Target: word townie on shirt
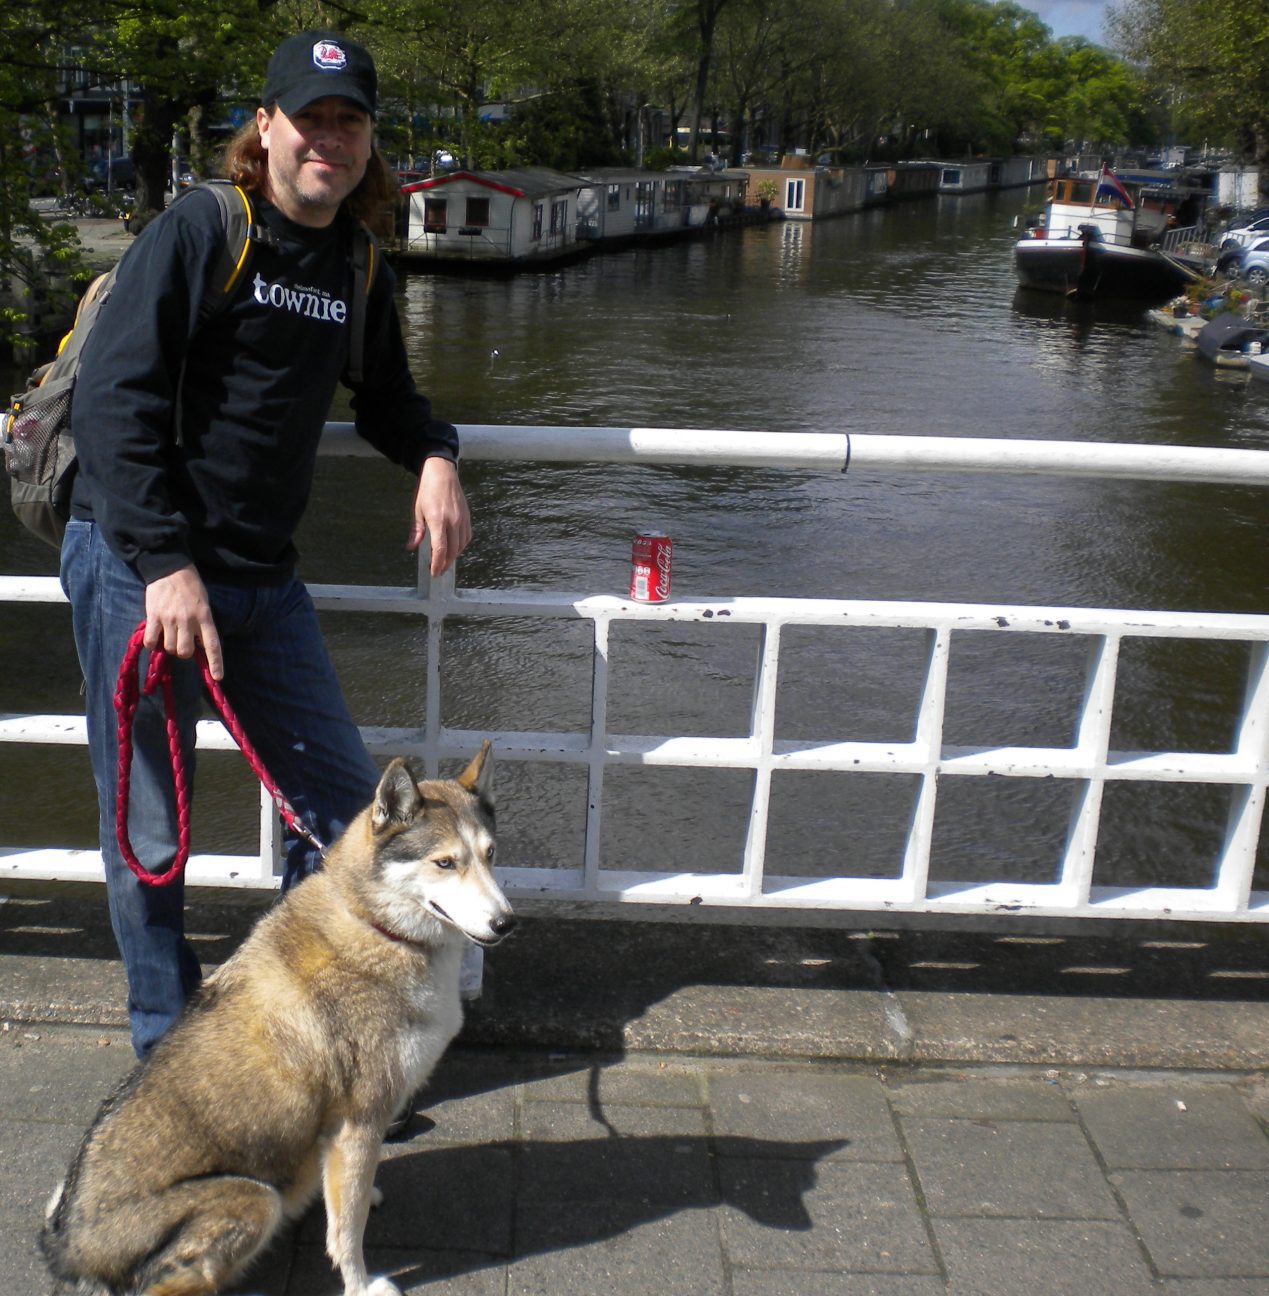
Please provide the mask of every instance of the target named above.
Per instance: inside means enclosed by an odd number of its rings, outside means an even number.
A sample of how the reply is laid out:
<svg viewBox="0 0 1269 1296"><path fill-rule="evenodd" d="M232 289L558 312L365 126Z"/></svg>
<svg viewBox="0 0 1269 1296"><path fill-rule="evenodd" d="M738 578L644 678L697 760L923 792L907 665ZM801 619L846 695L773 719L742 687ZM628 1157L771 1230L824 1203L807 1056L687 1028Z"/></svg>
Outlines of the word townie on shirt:
<svg viewBox="0 0 1269 1296"><path fill-rule="evenodd" d="M281 283L268 283L258 272L253 281L253 297L260 303L278 309L286 310L309 318L342 324L346 321L347 302L308 288L294 288Z"/></svg>

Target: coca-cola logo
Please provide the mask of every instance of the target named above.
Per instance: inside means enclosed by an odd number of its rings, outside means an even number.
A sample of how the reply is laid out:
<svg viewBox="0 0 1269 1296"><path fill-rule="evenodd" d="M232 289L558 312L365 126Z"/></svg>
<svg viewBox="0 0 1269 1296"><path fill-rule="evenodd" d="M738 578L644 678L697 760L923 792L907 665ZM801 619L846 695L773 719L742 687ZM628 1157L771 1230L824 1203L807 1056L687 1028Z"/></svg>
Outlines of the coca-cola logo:
<svg viewBox="0 0 1269 1296"><path fill-rule="evenodd" d="M657 548L656 559L657 576L656 587L656 593L659 598L668 598L670 592L671 576L671 551L669 545L662 545Z"/></svg>

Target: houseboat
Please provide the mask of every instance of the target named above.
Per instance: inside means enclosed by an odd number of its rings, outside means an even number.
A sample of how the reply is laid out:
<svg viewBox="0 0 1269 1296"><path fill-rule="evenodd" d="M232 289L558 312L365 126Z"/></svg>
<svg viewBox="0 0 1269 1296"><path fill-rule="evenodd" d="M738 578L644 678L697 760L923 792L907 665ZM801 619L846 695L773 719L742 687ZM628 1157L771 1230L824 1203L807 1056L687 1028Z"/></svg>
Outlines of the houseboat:
<svg viewBox="0 0 1269 1296"><path fill-rule="evenodd" d="M970 161L942 163L938 183L939 194L966 194L982 192L999 188L1002 182L1002 163L998 160L977 159Z"/></svg>
<svg viewBox="0 0 1269 1296"><path fill-rule="evenodd" d="M1059 178L1050 183L1043 219L1015 244L1015 264L1020 286L1083 298L1111 297L1161 301L1176 295L1203 272L1203 258L1177 249L1165 252L1159 245L1182 210L1154 194L1142 202L1106 167L1100 174Z"/></svg>
<svg viewBox="0 0 1269 1296"><path fill-rule="evenodd" d="M735 178L720 181L714 173L693 168L655 172L635 169L601 168L581 174L577 206L578 238L611 247L652 237L676 237L703 230L720 213L721 199L727 200L730 211L739 182Z"/></svg>
<svg viewBox="0 0 1269 1296"><path fill-rule="evenodd" d="M405 240L397 255L404 264L452 265L467 268L525 268L554 265L590 251L577 237L578 197L585 184L580 178L542 168L524 168L505 171L455 171L402 186L409 205Z"/></svg>

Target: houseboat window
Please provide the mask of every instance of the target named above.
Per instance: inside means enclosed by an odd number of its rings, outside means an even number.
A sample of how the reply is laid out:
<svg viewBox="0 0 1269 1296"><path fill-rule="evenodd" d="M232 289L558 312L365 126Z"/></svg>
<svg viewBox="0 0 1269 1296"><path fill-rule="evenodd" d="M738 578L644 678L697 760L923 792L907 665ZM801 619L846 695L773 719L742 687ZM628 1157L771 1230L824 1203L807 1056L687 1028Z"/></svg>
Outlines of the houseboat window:
<svg viewBox="0 0 1269 1296"><path fill-rule="evenodd" d="M791 180L786 181L786 191L784 207L786 211L802 211L804 206L804 191L805 183L803 179Z"/></svg>
<svg viewBox="0 0 1269 1296"><path fill-rule="evenodd" d="M621 186L618 184L610 184L607 190L607 209L610 211L616 211L620 209L621 199Z"/></svg>
<svg viewBox="0 0 1269 1296"><path fill-rule="evenodd" d="M442 234L446 233L447 225L447 199L425 198L424 225L425 233Z"/></svg>
<svg viewBox="0 0 1269 1296"><path fill-rule="evenodd" d="M566 228L567 220L567 200L552 202L551 211L550 233L554 235L563 234Z"/></svg>
<svg viewBox="0 0 1269 1296"><path fill-rule="evenodd" d="M946 185L957 185L961 183L961 173L959 169L947 168L942 171L942 183Z"/></svg>
<svg viewBox="0 0 1269 1296"><path fill-rule="evenodd" d="M677 181L666 182L665 189L664 205L667 210L680 208L682 204L682 181Z"/></svg>
<svg viewBox="0 0 1269 1296"><path fill-rule="evenodd" d="M542 237L543 221L543 212L544 204L540 202L534 204L531 237L532 241L539 241Z"/></svg>
<svg viewBox="0 0 1269 1296"><path fill-rule="evenodd" d="M490 222L490 200L485 198L468 197L466 201L466 216L465 225L487 227Z"/></svg>

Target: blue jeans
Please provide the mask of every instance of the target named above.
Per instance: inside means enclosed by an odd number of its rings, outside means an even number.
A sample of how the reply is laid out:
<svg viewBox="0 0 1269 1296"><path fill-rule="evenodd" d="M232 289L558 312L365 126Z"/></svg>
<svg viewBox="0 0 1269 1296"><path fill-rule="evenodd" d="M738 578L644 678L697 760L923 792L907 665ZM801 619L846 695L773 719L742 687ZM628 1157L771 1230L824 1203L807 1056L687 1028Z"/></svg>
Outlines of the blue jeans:
<svg viewBox="0 0 1269 1296"><path fill-rule="evenodd" d="M305 824L328 845L372 798L380 775L346 706L320 632L313 604L301 581L294 579L262 587L205 581L224 656L223 691L262 761ZM140 883L123 860L116 839L118 737L113 698L120 664L132 634L144 617L144 584L134 571L112 553L94 523L71 520L62 546L61 581L72 607L75 641L86 684L85 702L90 756L98 792L101 844L113 930L128 977L128 1006L134 1050L142 1057L177 1018L202 972L184 933L182 879L158 888ZM177 851L177 818L161 693L141 700L136 716L128 823L134 853L146 869L160 874L169 868ZM186 766L192 786L195 730L205 694L197 665L174 661L173 683ZM293 834L288 838L283 889L304 877L320 863L315 850Z"/></svg>

